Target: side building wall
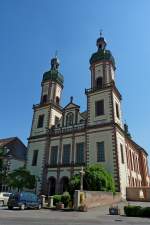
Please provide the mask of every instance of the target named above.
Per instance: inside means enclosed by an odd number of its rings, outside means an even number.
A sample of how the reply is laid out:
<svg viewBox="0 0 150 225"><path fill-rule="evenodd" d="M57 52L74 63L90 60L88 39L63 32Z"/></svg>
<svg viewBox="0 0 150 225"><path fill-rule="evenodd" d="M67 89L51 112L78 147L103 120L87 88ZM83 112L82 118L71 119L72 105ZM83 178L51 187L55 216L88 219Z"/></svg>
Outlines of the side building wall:
<svg viewBox="0 0 150 225"><path fill-rule="evenodd" d="M146 186L150 186L149 171L148 166L147 155L143 150L138 148L133 142L127 139L126 140L126 150L127 158L128 176L129 183L128 186L131 187L137 187Z"/></svg>
<svg viewBox="0 0 150 225"><path fill-rule="evenodd" d="M16 159L14 158L12 158L8 161L10 161L9 170L11 172L19 168L24 166L25 165L25 161Z"/></svg>
<svg viewBox="0 0 150 225"><path fill-rule="evenodd" d="M126 188L128 185L127 168L127 160L125 148L125 139L123 134L122 134L118 131L116 131L117 145L118 164L119 176L120 187L120 191L122 194L122 198L125 199L126 197Z"/></svg>
<svg viewBox="0 0 150 225"><path fill-rule="evenodd" d="M36 190L38 193L41 192L42 188L43 180L43 172L45 165L45 152L47 141L47 139L45 138L41 138L34 140L36 139L29 140L28 146L27 163L27 168L31 173L32 174L36 176L37 182L36 186ZM33 162L34 153L36 150L37 152L37 161L34 165Z"/></svg>

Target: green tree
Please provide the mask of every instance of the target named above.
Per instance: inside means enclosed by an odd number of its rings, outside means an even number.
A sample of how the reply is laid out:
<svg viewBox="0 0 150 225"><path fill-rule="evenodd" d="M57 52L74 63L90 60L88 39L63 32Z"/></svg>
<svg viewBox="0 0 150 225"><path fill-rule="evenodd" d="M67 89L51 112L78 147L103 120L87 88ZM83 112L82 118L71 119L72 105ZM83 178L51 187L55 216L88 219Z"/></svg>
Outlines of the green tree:
<svg viewBox="0 0 150 225"><path fill-rule="evenodd" d="M85 173L83 179L83 184L84 190L99 191L110 191L114 193L115 193L115 186L114 181L110 173L102 166L98 164L93 164L95 165L88 166L84 169ZM72 196L74 192L74 191L78 189L80 189L80 176L81 175L77 174L71 177L69 184L69 191Z"/></svg>
<svg viewBox="0 0 150 225"><path fill-rule="evenodd" d="M36 186L36 178L33 174L32 176L29 171L24 167L21 167L8 174L7 179L7 185L10 187L15 189L16 187L18 190L19 191L24 189L22 188L34 189Z"/></svg>
<svg viewBox="0 0 150 225"><path fill-rule="evenodd" d="M99 191L110 191L115 192L115 187L113 179L111 175L102 165L96 164L94 165L93 165L86 167L85 171L84 180L84 186L86 190Z"/></svg>
<svg viewBox="0 0 150 225"><path fill-rule="evenodd" d="M5 164L4 161L6 156L5 153L4 148L0 148L0 184L5 184L6 180L6 169L7 169Z"/></svg>
<svg viewBox="0 0 150 225"><path fill-rule="evenodd" d="M69 182L69 186L68 190L71 196L72 198L75 190L79 190L80 188L80 176L81 175L77 174L73 176L72 176Z"/></svg>
<svg viewBox="0 0 150 225"><path fill-rule="evenodd" d="M3 163L4 153L3 148L0 148L0 178L1 178L3 170Z"/></svg>

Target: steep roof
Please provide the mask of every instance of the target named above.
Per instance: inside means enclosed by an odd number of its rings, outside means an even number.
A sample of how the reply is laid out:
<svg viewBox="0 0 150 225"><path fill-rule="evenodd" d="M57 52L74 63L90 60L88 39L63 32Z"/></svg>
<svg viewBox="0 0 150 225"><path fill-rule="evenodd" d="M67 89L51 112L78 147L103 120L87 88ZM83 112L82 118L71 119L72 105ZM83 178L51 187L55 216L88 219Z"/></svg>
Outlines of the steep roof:
<svg viewBox="0 0 150 225"><path fill-rule="evenodd" d="M42 79L43 82L49 80L55 81L59 83L61 85L63 85L64 80L63 75L56 70L52 70L52 69L48 71L43 74L43 81Z"/></svg>
<svg viewBox="0 0 150 225"><path fill-rule="evenodd" d="M8 145L6 144L10 144L12 141L16 140L17 137L9 137L11 138L0 139L0 147L4 147Z"/></svg>
<svg viewBox="0 0 150 225"><path fill-rule="evenodd" d="M9 137L11 138L0 139L0 148L2 148L7 147L9 150L8 155L12 155L15 158L19 160L25 160L26 158L27 148L23 143L18 137Z"/></svg>
<svg viewBox="0 0 150 225"><path fill-rule="evenodd" d="M144 148L139 145L128 136L125 134L126 139L134 146L137 148L135 149L139 149L137 150L142 151L148 156L148 154Z"/></svg>

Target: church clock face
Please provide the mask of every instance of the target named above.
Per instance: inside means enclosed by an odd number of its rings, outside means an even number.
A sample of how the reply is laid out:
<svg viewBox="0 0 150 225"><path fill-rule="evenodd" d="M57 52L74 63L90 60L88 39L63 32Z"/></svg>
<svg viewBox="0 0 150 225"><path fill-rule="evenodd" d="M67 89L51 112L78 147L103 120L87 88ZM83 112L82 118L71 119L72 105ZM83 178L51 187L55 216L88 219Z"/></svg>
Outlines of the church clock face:
<svg viewBox="0 0 150 225"><path fill-rule="evenodd" d="M95 78L96 78L101 76L102 78L103 74L103 69L102 65L96 65L95 70Z"/></svg>

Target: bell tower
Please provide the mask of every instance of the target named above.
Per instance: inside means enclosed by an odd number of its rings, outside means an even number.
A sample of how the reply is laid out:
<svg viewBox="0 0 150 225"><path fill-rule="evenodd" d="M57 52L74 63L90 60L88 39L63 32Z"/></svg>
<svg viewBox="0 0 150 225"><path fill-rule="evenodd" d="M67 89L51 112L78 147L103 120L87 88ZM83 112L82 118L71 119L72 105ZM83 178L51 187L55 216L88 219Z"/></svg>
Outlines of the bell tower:
<svg viewBox="0 0 150 225"><path fill-rule="evenodd" d="M98 38L96 43L97 47L97 52L92 55L90 61L91 79L91 88L100 89L107 86L112 82L114 81L115 77L115 61L110 51L105 49L107 44L104 38L100 32L100 37Z"/></svg>
<svg viewBox="0 0 150 225"><path fill-rule="evenodd" d="M41 85L42 86L41 99L41 104L50 103L51 103L55 104L59 106L60 104L61 93L63 88L63 76L59 73L58 68L59 70L59 65L60 63L57 57L53 58L52 57L51 63L51 67L50 71L44 73L43 78Z"/></svg>
<svg viewBox="0 0 150 225"><path fill-rule="evenodd" d="M42 91L41 89L41 94L40 103L36 105L33 105L34 113L31 131L31 136L37 135L38 133L43 134L47 132L47 129L51 128L61 117L62 113L62 108L60 105L61 96L63 87L63 83L64 79L60 72L59 71L59 61L57 57L51 59L51 69L43 74L43 78L41 83Z"/></svg>
<svg viewBox="0 0 150 225"><path fill-rule="evenodd" d="M125 174L127 174L126 164L121 162L121 156L126 159L125 144L123 129L122 117L121 106L121 95L115 84L115 60L110 50L107 49L107 43L101 33L96 42L97 47L97 51L93 53L90 59L91 83L90 89L86 89L85 92L87 96L87 127L92 130L92 131L87 134L87 139L89 144L87 146L87 160L89 164L96 162L94 161L100 162L113 176L115 181L116 191L122 191L124 198L126 193L126 188L127 179ZM97 161L96 157L99 151L103 153L103 158ZM102 147L98 146L102 145Z"/></svg>
<svg viewBox="0 0 150 225"><path fill-rule="evenodd" d="M106 48L107 44L104 38L103 36L102 38L102 33L100 33L100 37L96 40L97 52L93 53L90 59L91 82L91 88L86 90L87 97L88 101L88 121L89 125L93 125L103 123L109 123L114 122L118 123L121 127L123 127L122 123L121 110L121 96L118 90L115 85L115 71L116 69L115 64L115 60L111 52L111 51Z"/></svg>
<svg viewBox="0 0 150 225"><path fill-rule="evenodd" d="M28 148L27 163L27 167L31 172L33 174L37 177L39 181L37 184L37 192L44 190L45 186L46 178L48 157L49 151L49 140L50 142L49 133L49 129L58 122L62 115L62 108L60 104L61 97L63 86L64 79L62 75L59 71L59 61L57 57L51 59L51 66L50 70L44 73L42 78L41 87L42 87L40 100L39 104L33 105L33 116L31 129L30 136L28 139Z"/></svg>

